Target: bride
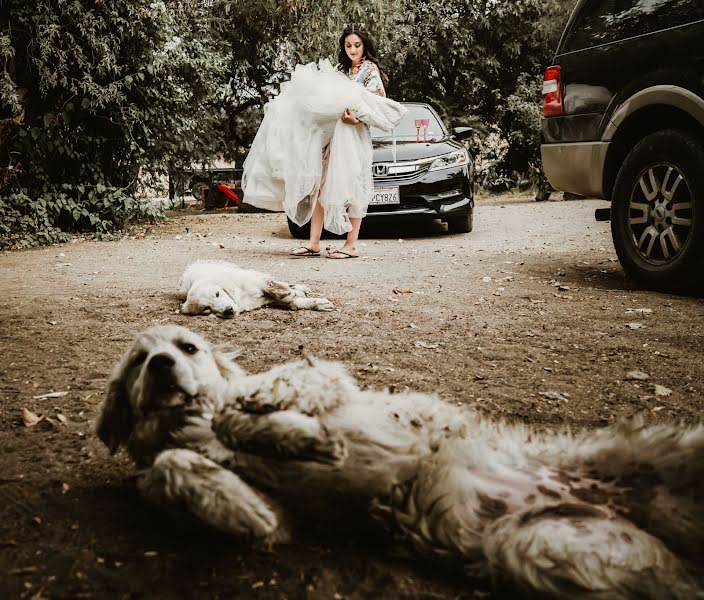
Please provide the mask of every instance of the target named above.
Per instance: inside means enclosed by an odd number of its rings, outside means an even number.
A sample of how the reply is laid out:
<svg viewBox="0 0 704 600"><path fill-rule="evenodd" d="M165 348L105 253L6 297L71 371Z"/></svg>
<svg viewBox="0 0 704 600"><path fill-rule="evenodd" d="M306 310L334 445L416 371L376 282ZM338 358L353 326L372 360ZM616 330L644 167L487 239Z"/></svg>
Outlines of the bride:
<svg viewBox="0 0 704 600"><path fill-rule="evenodd" d="M243 182L244 202L263 209L285 212L292 221L300 226L310 221L310 238L308 244L289 252L292 257L320 257L320 240L323 228L335 234L348 234L342 247L327 254L328 258L344 259L357 257L356 244L361 224L373 192L372 147L369 126L391 131L406 111L402 105L386 97L374 43L368 32L354 23L344 29L339 41L339 63L334 69L328 60L296 66L290 81L282 84L280 94L266 105L264 117L244 165Z"/></svg>

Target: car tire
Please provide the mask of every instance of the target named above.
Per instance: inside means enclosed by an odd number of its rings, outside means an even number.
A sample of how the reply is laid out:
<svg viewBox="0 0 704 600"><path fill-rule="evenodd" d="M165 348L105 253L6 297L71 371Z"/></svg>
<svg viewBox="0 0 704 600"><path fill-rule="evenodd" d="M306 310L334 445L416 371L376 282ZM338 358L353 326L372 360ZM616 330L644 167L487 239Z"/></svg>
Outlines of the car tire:
<svg viewBox="0 0 704 600"><path fill-rule="evenodd" d="M287 216L288 226L289 230L292 236L297 239L309 239L310 235L310 223L307 223L302 226L298 225L289 218Z"/></svg>
<svg viewBox="0 0 704 600"><path fill-rule="evenodd" d="M454 233L468 233L472 231L473 227L473 213L471 211L465 215L455 217L451 217L446 220L449 232Z"/></svg>
<svg viewBox="0 0 704 600"><path fill-rule="evenodd" d="M683 130L667 129L650 134L637 143L627 156L617 174L612 199L611 229L615 249L624 271L640 284L650 288L673 291L688 291L701 289L704 282L704 157L704 143L696 136Z"/></svg>
<svg viewBox="0 0 704 600"><path fill-rule="evenodd" d="M200 180L192 183L190 188L190 192L193 197L194 198L199 201L205 198L210 188L210 184L205 181Z"/></svg>

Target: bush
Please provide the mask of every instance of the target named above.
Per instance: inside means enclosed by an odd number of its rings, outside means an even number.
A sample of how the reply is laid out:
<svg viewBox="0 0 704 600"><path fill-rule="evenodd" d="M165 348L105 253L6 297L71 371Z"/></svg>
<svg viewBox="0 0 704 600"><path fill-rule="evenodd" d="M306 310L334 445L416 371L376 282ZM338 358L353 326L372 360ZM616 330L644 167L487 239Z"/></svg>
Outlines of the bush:
<svg viewBox="0 0 704 600"><path fill-rule="evenodd" d="M223 141L217 137L219 112L208 108L222 80L223 55L209 31L208 16L200 0L113 0L109 2L78 2L9 0L9 15L0 27L0 128L0 219L0 247L31 245L64 239L63 232L86 231L102 233L138 219L159 217L159 211L135 201L139 172L155 172L204 159Z"/></svg>

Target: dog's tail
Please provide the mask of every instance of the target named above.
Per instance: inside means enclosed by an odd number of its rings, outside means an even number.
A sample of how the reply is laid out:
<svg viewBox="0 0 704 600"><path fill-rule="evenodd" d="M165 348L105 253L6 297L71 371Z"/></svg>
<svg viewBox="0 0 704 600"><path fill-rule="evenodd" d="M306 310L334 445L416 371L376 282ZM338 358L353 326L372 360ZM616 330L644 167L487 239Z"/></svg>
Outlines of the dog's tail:
<svg viewBox="0 0 704 600"><path fill-rule="evenodd" d="M483 548L493 578L534 596L539 591L540 597L591 600L614 598L626 600L686 600L702 598L702 592L675 555L657 539L624 520L612 518L607 511L589 505L565 503L508 515L494 522L485 532Z"/></svg>
<svg viewBox="0 0 704 600"><path fill-rule="evenodd" d="M704 551L704 425L646 424L644 417L640 416L621 422L614 426L594 433L578 444L577 456L570 457L593 479L607 483L618 492L612 499L615 509L627 518L666 542L671 549L688 556L701 556Z"/></svg>

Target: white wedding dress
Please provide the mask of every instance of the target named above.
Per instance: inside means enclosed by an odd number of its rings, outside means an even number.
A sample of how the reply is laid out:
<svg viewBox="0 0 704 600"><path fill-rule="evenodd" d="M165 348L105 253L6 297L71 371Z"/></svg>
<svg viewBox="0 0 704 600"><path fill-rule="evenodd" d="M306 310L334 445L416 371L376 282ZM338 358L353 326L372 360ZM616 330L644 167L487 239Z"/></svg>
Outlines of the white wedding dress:
<svg viewBox="0 0 704 600"><path fill-rule="evenodd" d="M281 93L265 105L265 115L245 161L242 183L245 203L271 211L284 211L293 222L300 226L310 221L315 199L324 181L320 201L325 213L324 228L331 232L342 235L351 229L350 217L364 217L373 192L372 147L368 126L374 126L388 132L398 123L407 109L399 103L371 92L334 69L328 59L316 63L297 65L289 82L282 83ZM347 107L363 123L348 126L340 118ZM325 168L323 150L329 145L329 154Z"/></svg>

